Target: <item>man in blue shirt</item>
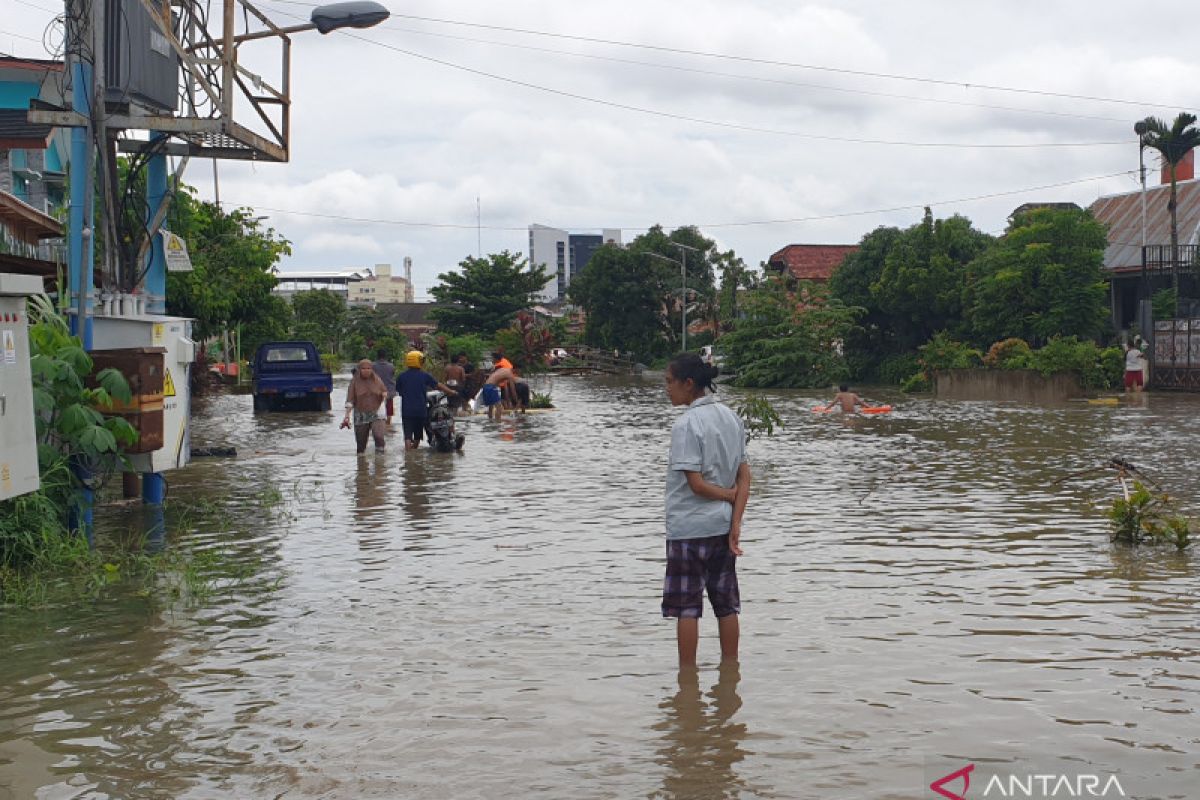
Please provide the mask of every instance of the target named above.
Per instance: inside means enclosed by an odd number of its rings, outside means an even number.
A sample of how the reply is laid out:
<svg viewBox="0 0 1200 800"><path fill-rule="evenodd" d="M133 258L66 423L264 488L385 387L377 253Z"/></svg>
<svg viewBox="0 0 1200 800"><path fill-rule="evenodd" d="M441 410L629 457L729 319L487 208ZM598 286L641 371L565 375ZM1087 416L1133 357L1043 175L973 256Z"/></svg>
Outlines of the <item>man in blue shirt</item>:
<svg viewBox="0 0 1200 800"><path fill-rule="evenodd" d="M396 376L396 390L401 400L401 417L406 449L415 449L419 446L427 423L428 412L426 392L434 388L439 389L449 396L457 396L455 390L439 382L431 375L422 369L424 355L420 351L412 350L405 357L405 371Z"/></svg>

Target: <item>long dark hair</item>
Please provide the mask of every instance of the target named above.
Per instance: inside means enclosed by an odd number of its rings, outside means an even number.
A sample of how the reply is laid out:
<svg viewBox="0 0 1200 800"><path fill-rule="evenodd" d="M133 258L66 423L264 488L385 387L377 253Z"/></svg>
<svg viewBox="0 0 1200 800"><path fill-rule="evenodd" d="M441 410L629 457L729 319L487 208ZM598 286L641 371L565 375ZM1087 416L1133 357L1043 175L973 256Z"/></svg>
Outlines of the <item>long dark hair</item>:
<svg viewBox="0 0 1200 800"><path fill-rule="evenodd" d="M697 388L702 390L706 389L716 392L714 381L720 370L714 365L706 364L697 353L682 353L677 355L669 362L668 369L672 377L681 383L691 379Z"/></svg>

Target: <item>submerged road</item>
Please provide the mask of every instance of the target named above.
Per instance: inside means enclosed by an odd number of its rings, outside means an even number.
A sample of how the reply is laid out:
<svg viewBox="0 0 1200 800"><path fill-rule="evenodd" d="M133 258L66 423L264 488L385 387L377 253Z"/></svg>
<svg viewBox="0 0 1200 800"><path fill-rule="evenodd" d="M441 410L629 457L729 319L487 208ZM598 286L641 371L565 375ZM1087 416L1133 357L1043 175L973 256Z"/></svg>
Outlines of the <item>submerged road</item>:
<svg viewBox="0 0 1200 800"><path fill-rule="evenodd" d="M850 420L809 413L814 394L768 391L787 427L749 446L755 475L739 566L744 604L741 669L718 670L714 620L703 619L699 684L676 677L673 626L660 618L662 485L672 410L656 374L640 378L556 378L549 387L559 410L496 423L473 417L463 455L404 452L397 433L385 454L360 457L334 414L253 415L245 395L203 400L194 426L193 445L236 445L237 459L205 459L169 476L171 545L220 553L213 595L199 603L163 606L120 590L85 608L0 612L0 797L563 798L907 798L931 796L929 782L958 769L1115 774L1130 797L1194 797L1200 761L1200 556L1111 545L1103 510L1118 489L1111 476L1054 483L1117 454L1141 466L1181 498L1200 497L1193 452L1200 437L1200 397L1154 395L1113 406L1075 404L1054 408L869 396L898 404L892 415ZM116 529L133 518L113 512L102 523Z"/></svg>

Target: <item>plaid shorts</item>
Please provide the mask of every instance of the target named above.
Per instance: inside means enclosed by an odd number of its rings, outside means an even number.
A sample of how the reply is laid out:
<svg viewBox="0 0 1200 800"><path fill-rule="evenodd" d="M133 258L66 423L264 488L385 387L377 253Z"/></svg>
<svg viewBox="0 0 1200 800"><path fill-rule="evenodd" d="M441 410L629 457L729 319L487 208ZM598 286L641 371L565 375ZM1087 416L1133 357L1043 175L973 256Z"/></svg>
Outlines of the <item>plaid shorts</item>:
<svg viewBox="0 0 1200 800"><path fill-rule="evenodd" d="M719 618L740 612L740 597L735 567L736 557L729 548L727 534L705 538L666 540L667 559L662 606L663 617L697 618L702 616L704 594L706 590L715 615Z"/></svg>

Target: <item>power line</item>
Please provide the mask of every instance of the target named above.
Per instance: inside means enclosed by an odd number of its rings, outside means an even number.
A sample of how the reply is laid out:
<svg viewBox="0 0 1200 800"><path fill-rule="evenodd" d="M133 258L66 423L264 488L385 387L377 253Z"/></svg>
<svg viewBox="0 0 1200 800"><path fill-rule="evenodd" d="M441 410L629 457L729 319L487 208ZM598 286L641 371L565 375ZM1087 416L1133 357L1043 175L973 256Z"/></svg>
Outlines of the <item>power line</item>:
<svg viewBox="0 0 1200 800"><path fill-rule="evenodd" d="M11 36L40 44L43 40L39 38L32 37L17 33L5 30L0 30L0 34Z"/></svg>
<svg viewBox="0 0 1200 800"><path fill-rule="evenodd" d="M705 229L779 225L881 214L927 207L938 207L1005 197L1109 179L1132 174L1136 171L1127 170L1108 174L1070 180L1037 186L947 200L919 202L885 208L800 217L750 221L699 223L681 223L663 226L674 228L687 224ZM310 212L270 207L247 203L235 203L240 206L275 213L359 223L419 228L459 230L474 230L478 228L500 231L528 231L528 226L505 226L450 223L419 222L390 219L358 217L318 212ZM577 225L573 226L558 226L568 230L584 230L614 226ZM620 227L622 231L648 230L652 225Z"/></svg>
<svg viewBox="0 0 1200 800"><path fill-rule="evenodd" d="M760 133L819 141L906 147L954 149L1024 149L1073 148L1107 146L1129 146L1129 141L1063 142L1041 143L979 143L957 142L923 142L844 137L778 129L708 119L632 105L553 88L470 67L430 56L382 42L340 30L336 32L347 37L412 57L471 74L554 95L573 99L597 105L680 121L745 132Z"/></svg>
<svg viewBox="0 0 1200 800"><path fill-rule="evenodd" d="M1039 109L1034 109L876 91L727 72L578 52L435 32L385 25L386 29L404 33L542 53L694 74L833 92L963 107L997 110L1015 113L1042 115L1073 119L1103 121L1125 124L1129 121L1125 118L1105 117Z"/></svg>
<svg viewBox="0 0 1200 800"><path fill-rule="evenodd" d="M978 83L968 81L859 70L739 55L570 34L393 12L392 17L452 26L467 27L532 36L567 40L715 59L874 78L945 86L970 90L984 90L1068 99L1173 109L1177 109L1180 104L1164 103L1068 93L1028 88ZM313 8L320 4L299 0L270 0L274 2ZM395 27L385 23L382 28Z"/></svg>
<svg viewBox="0 0 1200 800"><path fill-rule="evenodd" d="M1098 102L1176 109L1179 105L1080 94L943 79L850 69L689 49L559 33L398 13L392 14L397 17L441 24L486 29L532 36L546 37L701 57L840 74L954 87Z"/></svg>

